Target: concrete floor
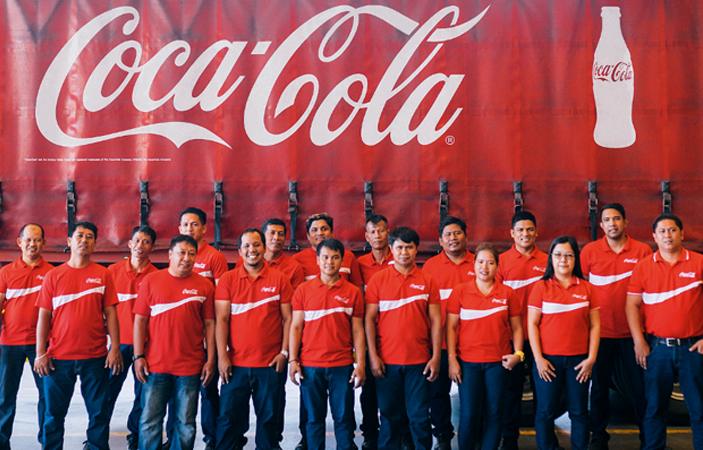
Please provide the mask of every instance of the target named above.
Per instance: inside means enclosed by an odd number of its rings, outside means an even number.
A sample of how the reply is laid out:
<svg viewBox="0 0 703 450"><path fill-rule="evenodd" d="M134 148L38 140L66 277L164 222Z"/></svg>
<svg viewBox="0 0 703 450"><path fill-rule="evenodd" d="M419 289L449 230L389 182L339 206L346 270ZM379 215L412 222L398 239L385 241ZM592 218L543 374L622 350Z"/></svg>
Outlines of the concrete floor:
<svg viewBox="0 0 703 450"><path fill-rule="evenodd" d="M36 439L37 427L36 405L37 395L28 364L23 376L19 394L17 411L11 445L14 450L32 450L41 448ZM613 425L609 430L611 435L610 448L614 450L639 450L638 431L629 418L626 406L615 404L614 408ZM66 422L65 446L66 450L80 450L85 439L85 430L87 426L87 415L80 396L80 389L77 384ZM130 375L117 402L111 425L110 446L112 450L126 450L126 418L131 409L133 382ZM299 400L299 390L289 382L287 391L286 422L283 441L281 445L283 450L293 450L299 439L297 423ZM693 449L690 427L669 427L668 445L677 450ZM564 415L557 422L560 443L568 450L570 446L568 440L570 424L568 416ZM520 449L525 450L536 449L534 433L534 427L521 430L522 435L519 441ZM453 420L455 427L458 422L458 393L455 385L452 390ZM335 444L331 419L327 420L327 448L335 448ZM255 450L253 435L255 417L252 412L250 431L246 434L250 441L244 450ZM198 416L198 432L195 449L204 449ZM357 422L360 423L361 417L357 390L356 409ZM363 439L358 430L355 441L360 449ZM455 438L452 442L453 449L459 449Z"/></svg>

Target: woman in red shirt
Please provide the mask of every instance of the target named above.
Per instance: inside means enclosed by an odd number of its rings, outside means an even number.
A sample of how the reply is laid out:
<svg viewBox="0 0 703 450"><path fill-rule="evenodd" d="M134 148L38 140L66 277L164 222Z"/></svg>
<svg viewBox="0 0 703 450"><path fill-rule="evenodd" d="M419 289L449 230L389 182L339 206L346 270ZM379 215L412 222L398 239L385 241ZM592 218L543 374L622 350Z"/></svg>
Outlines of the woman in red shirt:
<svg viewBox="0 0 703 450"><path fill-rule="evenodd" d="M485 416L481 449L494 450L498 448L502 426L502 412L508 379L507 372L524 359L521 311L519 301L512 288L495 281L495 276L498 266L498 252L492 244L484 243L476 248L474 263L476 279L467 283L459 284L453 291L447 302L447 346L450 378L459 385L460 397L460 419L458 440L460 450L473 450L478 436L478 422ZM515 353L511 347L512 340Z"/></svg>
<svg viewBox="0 0 703 450"><path fill-rule="evenodd" d="M533 368L537 400L537 408L535 420L536 442L539 450L553 450L559 448L554 428L554 421L559 412L558 406L562 391L566 391L568 409L571 422L571 445L573 450L587 450L589 438L588 411L588 387L599 346L600 334L600 324L599 305L592 285L583 279L576 239L570 236L561 236L554 240L550 248L548 264L544 277L536 283L528 301L528 334L535 361Z"/></svg>

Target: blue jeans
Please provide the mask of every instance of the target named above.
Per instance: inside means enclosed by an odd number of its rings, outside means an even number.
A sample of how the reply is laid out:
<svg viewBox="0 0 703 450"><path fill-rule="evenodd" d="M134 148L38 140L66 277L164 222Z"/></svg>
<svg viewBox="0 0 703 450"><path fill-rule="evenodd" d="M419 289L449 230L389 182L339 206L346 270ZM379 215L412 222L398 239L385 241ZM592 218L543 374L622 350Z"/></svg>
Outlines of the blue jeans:
<svg viewBox="0 0 703 450"><path fill-rule="evenodd" d="M573 450L586 450L589 440L588 401L588 391L589 383L579 383L576 379L577 371L573 368L586 359L586 355L566 356L545 355L544 356L552 365L556 374L550 383L540 378L536 363L533 367L536 391L539 401L537 408L535 420L536 442L539 450L553 450L559 447L554 428L554 421L557 417L559 409L559 403L562 392L566 390L567 400L567 406L571 423L571 446Z"/></svg>
<svg viewBox="0 0 703 450"><path fill-rule="evenodd" d="M659 345L650 341L651 351L647 359L647 368L644 372L645 393L647 400L647 405L644 419L645 437L645 450L656 450L663 449L666 443L666 416L673 385L674 375L678 373L680 384L689 413L693 438L694 448L698 450L703 448L703 355L688 350L689 346L670 347Z"/></svg>
<svg viewBox="0 0 703 450"><path fill-rule="evenodd" d="M632 338L613 339L609 338L601 338L596 362L593 368L590 403L590 428L592 439L607 442L610 437L606 430L610 417L610 383L616 360L621 358L634 394L634 410L636 421L640 431L640 441L644 443L643 420L646 406L644 390L644 378L642 368L637 364L634 351L634 344Z"/></svg>
<svg viewBox="0 0 703 450"><path fill-rule="evenodd" d="M353 441L355 425L353 384L349 383L353 370L353 365L327 368L311 367L302 366L301 392L307 415L306 433L309 450L325 450L325 426L328 398L334 425L335 438L338 450L353 450L357 449Z"/></svg>
<svg viewBox="0 0 703 450"><path fill-rule="evenodd" d="M44 423L43 450L63 449L64 427L65 419L74 390L77 376L81 379L81 392L89 418L87 433L87 439L90 449L108 450L109 430L108 397L109 369L105 368L105 357L80 360L61 360L51 359L55 370L48 376L43 378L44 393L46 408Z"/></svg>
<svg viewBox="0 0 703 450"><path fill-rule="evenodd" d="M362 416L362 423L360 427L365 440L378 440L379 421L378 414L378 404L375 379L371 370L369 358L367 352L366 359L366 364L365 368L366 380L365 384L361 388L360 400Z"/></svg>
<svg viewBox="0 0 703 450"><path fill-rule="evenodd" d="M533 400L532 404L535 412L536 411L537 401L532 370L534 360L529 343L525 341L523 349L525 356L525 361L516 365L512 370L508 372L508 382L506 389L502 425L502 436L504 440L514 442L518 441L522 412L522 403L526 376L529 376L530 383L533 394Z"/></svg>
<svg viewBox="0 0 703 450"><path fill-rule="evenodd" d="M432 434L436 437L442 436L453 437L454 433L454 429L451 422L451 403L450 398L451 382L448 371L448 354L446 349L441 351L440 369L438 378L431 383L431 392L430 407L431 421L433 428Z"/></svg>
<svg viewBox="0 0 703 450"><path fill-rule="evenodd" d="M30 363L30 370L32 370L35 357L35 344L28 345L10 346L2 345L2 354L0 360L0 450L9 450L9 441L11 436L16 409L16 401L25 361L28 359ZM38 437L40 443L41 441L45 411L45 405L43 387L43 379L37 374L32 371L38 392L38 426L39 430Z"/></svg>
<svg viewBox="0 0 703 450"><path fill-rule="evenodd" d="M138 440L139 424L142 411L141 400L142 384L138 381L134 375L133 370L129 370L132 363L133 349L133 345L123 345L120 348L121 353L124 364L124 370L116 375L110 373L109 384L109 400L108 407L110 419L112 417L116 401L122 388L128 374L132 372L134 380L134 400L131 412L128 417L127 426L130 433L127 437L128 440Z"/></svg>
<svg viewBox="0 0 703 450"><path fill-rule="evenodd" d="M250 368L232 366L232 378L229 383L221 385L220 400L220 414L217 420L217 449L229 450L242 446L247 442L243 435L249 430L249 402L252 397L257 419L255 443L258 450L266 450L278 448L279 419L278 415L280 399L280 386L285 383L286 372L278 373L272 367Z"/></svg>
<svg viewBox="0 0 703 450"><path fill-rule="evenodd" d="M169 416L174 418L173 434L170 440L172 450L193 450L196 431L195 418L197 413L198 397L200 382L200 374L189 376L178 376L151 372L142 388L142 413L139 434L139 448L145 450L157 450L161 447L162 437L162 425L169 400L173 399L173 408L169 412Z"/></svg>
<svg viewBox="0 0 703 450"><path fill-rule="evenodd" d="M496 450L500 442L505 391L508 383L508 371L502 367L502 362L482 363L472 363L459 360L462 372L462 382L459 386L460 400L460 420L458 437L460 450L474 450L479 434L479 421L484 420L482 445L481 450Z"/></svg>
<svg viewBox="0 0 703 450"><path fill-rule="evenodd" d="M426 364L408 365L391 365L387 364L385 377L376 379L378 402L381 418L378 446L379 450L399 450L403 425L405 421L404 415L406 411L410 431L416 450L430 450L432 445L431 423L429 417L430 395L430 384L423 373Z"/></svg>

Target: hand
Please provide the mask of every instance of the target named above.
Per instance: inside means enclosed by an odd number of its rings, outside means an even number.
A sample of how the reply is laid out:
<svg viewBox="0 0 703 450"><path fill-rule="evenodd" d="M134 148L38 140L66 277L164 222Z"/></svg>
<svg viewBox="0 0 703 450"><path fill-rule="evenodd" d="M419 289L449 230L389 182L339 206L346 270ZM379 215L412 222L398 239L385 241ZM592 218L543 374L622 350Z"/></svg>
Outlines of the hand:
<svg viewBox="0 0 703 450"><path fill-rule="evenodd" d="M449 367L448 365L449 377L450 379L458 384L462 383L461 367L455 356L448 358Z"/></svg>
<svg viewBox="0 0 703 450"><path fill-rule="evenodd" d="M123 371L124 365L121 353L119 347L113 346L110 350L108 354L106 359L105 368L109 368L112 369L112 375L115 375Z"/></svg>
<svg viewBox="0 0 703 450"><path fill-rule="evenodd" d="M50 357L45 353L44 356L37 359L35 359L33 367L35 372L41 377L45 376L49 376L54 369L54 367Z"/></svg>
<svg viewBox="0 0 703 450"><path fill-rule="evenodd" d="M289 368L289 376L292 382L297 386L301 385L300 384L299 380L304 378L303 377L302 372L300 367L297 361L290 361ZM297 373L298 377L295 377Z"/></svg>
<svg viewBox="0 0 703 450"><path fill-rule="evenodd" d="M635 354L637 363L644 369L647 369L647 358L651 350L648 344L643 340L639 345L635 342Z"/></svg>
<svg viewBox="0 0 703 450"><path fill-rule="evenodd" d="M269 365L269 367L273 367L278 373L283 373L285 370L288 361L287 360L286 356L281 353L278 353L273 359Z"/></svg>
<svg viewBox="0 0 703 450"><path fill-rule="evenodd" d="M365 368L362 364L358 364L354 370L350 378L349 383L354 383L354 389L358 388L365 384L366 376L365 372Z"/></svg>
<svg viewBox="0 0 703 450"><path fill-rule="evenodd" d="M595 362L587 358L573 368L578 371L576 378L580 383L588 382L592 375L592 369Z"/></svg>
<svg viewBox="0 0 703 450"><path fill-rule="evenodd" d="M505 355L501 357L503 367L508 370L512 370L515 366L521 362L520 359L521 359L519 355L513 354L508 354L510 355Z"/></svg>
<svg viewBox="0 0 703 450"><path fill-rule="evenodd" d="M425 368L422 375L427 375L429 371L429 374L426 379L431 382L438 378L439 374L440 360L439 356L430 359Z"/></svg>
<svg viewBox="0 0 703 450"><path fill-rule="evenodd" d="M232 375L232 365L230 360L227 354L225 353L218 358L218 369L220 376L225 384L229 383Z"/></svg>
<svg viewBox="0 0 703 450"><path fill-rule="evenodd" d="M380 357L370 357L371 370L375 378L385 378L385 364Z"/></svg>
<svg viewBox="0 0 703 450"><path fill-rule="evenodd" d="M552 377L556 377L556 372L555 374L554 368L550 362L543 357L539 357L535 356L535 363L537 367L540 378L548 382L552 382Z"/></svg>
<svg viewBox="0 0 703 450"><path fill-rule="evenodd" d="M703 339L702 339L697 342L691 347L689 349L690 352L694 352L695 351L699 353L699 354L703 354Z"/></svg>
<svg viewBox="0 0 703 450"><path fill-rule="evenodd" d="M208 385L215 377L216 372L215 367L215 361L214 360L210 361L207 361L203 367L200 379L203 381L202 386L204 387Z"/></svg>
<svg viewBox="0 0 703 450"><path fill-rule="evenodd" d="M149 376L149 372L147 360L144 358L140 358L134 361L134 371L137 378L143 384L147 382L147 377Z"/></svg>

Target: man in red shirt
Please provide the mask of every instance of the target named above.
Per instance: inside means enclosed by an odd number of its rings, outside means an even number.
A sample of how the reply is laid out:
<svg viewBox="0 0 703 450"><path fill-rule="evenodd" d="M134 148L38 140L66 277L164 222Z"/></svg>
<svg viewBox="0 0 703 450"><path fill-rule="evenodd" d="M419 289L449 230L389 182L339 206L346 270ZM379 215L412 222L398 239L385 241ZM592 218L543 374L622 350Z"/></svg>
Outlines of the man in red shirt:
<svg viewBox="0 0 703 450"><path fill-rule="evenodd" d="M213 380L216 369L215 342L214 288L210 282L192 271L197 252L197 243L191 236L179 235L172 239L169 251L169 269L148 274L142 282L134 309L135 316L134 331L134 371L138 380L144 384L142 390L142 412L139 435L139 449L157 449L161 447L162 433L162 424L167 405L170 400L175 424L171 440L182 450L193 450L196 430L195 422L199 385L205 386ZM203 343L204 336L207 346L207 360Z"/></svg>
<svg viewBox="0 0 703 450"><path fill-rule="evenodd" d="M645 409L644 383L642 369L638 366L635 358L633 341L629 331L625 309L628 285L635 266L638 262L647 258L652 254L652 250L645 244L631 238L624 233L627 223L624 207L618 203L606 204L602 209L600 225L605 235L601 240L588 243L581 251L581 264L584 277L594 286L601 306L601 336L597 359L593 369L591 391L590 414L591 450L608 450L609 435L606 429L610 418L610 387L612 373L617 360L621 360L627 372L633 391L635 417L640 431L640 441L644 446L644 435L643 420Z"/></svg>
<svg viewBox="0 0 703 450"><path fill-rule="evenodd" d="M355 426L353 389L364 384L365 375L364 305L360 290L339 275L345 251L343 244L335 239L325 239L317 246L319 275L303 284L297 289L292 302L293 316L290 332L290 376L293 383L301 385L301 392L308 417L307 430L308 447L313 450L325 450L325 423L328 397L334 423L336 447L341 450L356 450L353 439ZM354 369L354 350L356 354L357 365Z"/></svg>
<svg viewBox="0 0 703 450"><path fill-rule="evenodd" d="M39 311L34 371L44 378L44 392L46 407L43 441L43 449L63 449L64 423L75 385L77 375L81 380L81 393L89 416L86 445L91 449L108 450L109 431L108 390L110 368L115 375L124 369L119 345L120 341L118 320L115 306L118 302L112 275L108 269L91 261L91 256L96 246L98 230L94 224L85 221L74 223L67 241L72 253L67 262L51 270L46 274L37 303ZM112 346L108 352L105 322Z"/></svg>
<svg viewBox="0 0 703 450"><path fill-rule="evenodd" d="M431 423L429 418L430 398L430 383L438 377L442 343L442 324L439 289L433 277L417 268L415 262L420 238L415 231L406 227L399 227L390 232L389 239L394 258L393 266L374 275L367 285L365 323L370 363L376 380L378 401L381 417L378 448L384 450L400 448L403 417L406 413L415 448L419 450L429 450L432 445Z"/></svg>
<svg viewBox="0 0 703 450"><path fill-rule="evenodd" d="M109 415L112 417L116 401L126 378L134 355L133 338L134 315L133 311L134 305L141 283L146 275L159 270L150 262L150 255L154 248L156 239L155 230L145 225L134 227L128 246L130 251L130 257L108 267L113 276L119 302L116 308L119 321L120 333L120 350L125 367L124 371L110 376L109 389ZM142 383L137 382L135 377L134 390L134 400L131 412L128 417L127 427L130 432L127 436L128 450L136 450L138 446L139 423L142 411L141 402Z"/></svg>
<svg viewBox="0 0 703 450"><path fill-rule="evenodd" d="M674 376L678 375L689 413L695 449L703 449L703 256L682 247L684 235L682 221L674 214L662 214L653 223L653 237L659 249L655 254L640 261L635 267L627 291L626 313L635 348L635 356L638 363L644 370L645 393L647 405L644 420L645 450L656 450L664 448L666 443L666 415L673 385Z"/></svg>
<svg viewBox="0 0 703 450"><path fill-rule="evenodd" d="M545 273L548 261L548 255L536 248L535 242L538 236L536 223L536 219L533 214L527 211L522 211L514 214L511 223L510 234L514 241L514 245L508 250L500 255L499 266L496 275L496 281L501 282L514 290L519 301L525 338L527 342L527 305L529 296L536 281L540 280ZM525 377L529 376L534 393L534 382L532 374L532 366L534 361L530 345L526 342L523 348L525 355L524 363L517 364L508 374L509 382L505 397L503 416L502 440L500 450L517 450L521 415L522 399Z"/></svg>
<svg viewBox="0 0 703 450"><path fill-rule="evenodd" d="M238 244L241 263L233 270L225 273L218 284L215 297L216 319L216 338L219 357L218 368L223 381L220 396L220 413L217 426L217 448L241 450L248 440L243 436L249 429L249 402L252 397L257 418L256 437L256 447L262 449L273 449L278 447L281 420L278 416L280 397L281 385L285 383L291 310L290 302L293 290L285 274L268 266L264 261L265 239L261 230L252 228L246 230L240 235Z"/></svg>
<svg viewBox="0 0 703 450"><path fill-rule="evenodd" d="M293 289L298 289L296 288L306 280L302 266L282 251L285 243L287 229L284 221L276 218L272 218L265 221L262 225L261 230L265 237L265 251L264 258L269 267L278 270L287 276Z"/></svg>
<svg viewBox="0 0 703 450"><path fill-rule="evenodd" d="M17 243L23 253L16 261L0 269L0 347L1 351L0 368L0 450L8 450L16 409L16 400L25 361L29 361L32 368L36 354L36 327L38 316L38 309L35 304L45 275L53 267L40 256L45 243L43 227L36 224L28 224L21 227ZM40 443L43 430L45 407L42 378L34 372L34 381L39 392L38 399L38 438Z"/></svg>
<svg viewBox="0 0 703 450"><path fill-rule="evenodd" d="M461 219L452 216L448 216L440 222L439 233L439 243L443 249L441 253L429 259L423 266L423 271L430 274L437 282L440 290L441 304L442 330L445 330L447 301L454 287L474 279L474 255L466 249L467 242L466 223ZM451 405L449 393L451 388L451 382L448 372L448 363L445 337L443 336L439 377L432 383L431 390L430 410L433 429L433 434L437 440L437 450L449 450L454 433L454 429L451 422Z"/></svg>
<svg viewBox="0 0 703 450"><path fill-rule="evenodd" d="M206 222L207 218L206 214L203 210L193 207L188 207L179 214L179 232L183 235L192 237L197 243L198 249L193 269L193 273L201 275L209 280L216 286L220 278L228 269L227 261L223 254L213 247L209 245L205 239L207 228ZM200 389L201 401L201 424L206 445L206 450L214 449L217 434L216 429L217 417L219 413L219 395L217 387L218 381L218 375L215 371L215 381ZM167 428L168 435L171 436L172 424L172 417L169 413Z"/></svg>

